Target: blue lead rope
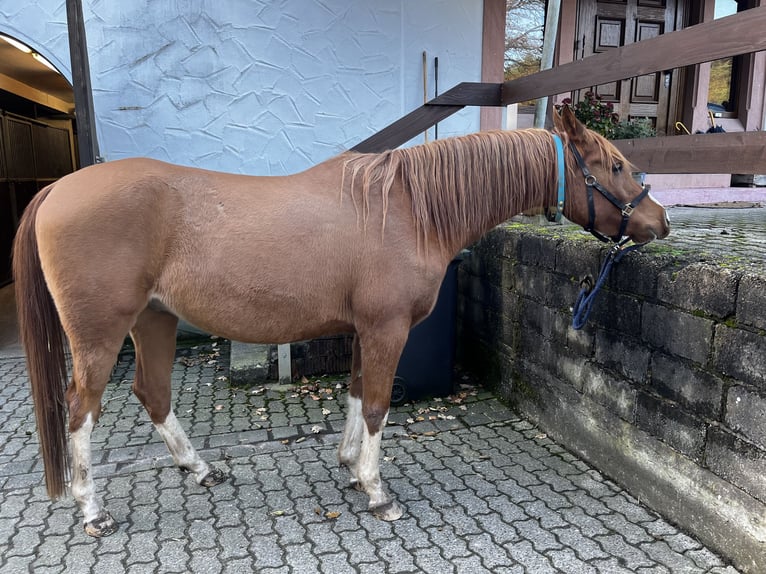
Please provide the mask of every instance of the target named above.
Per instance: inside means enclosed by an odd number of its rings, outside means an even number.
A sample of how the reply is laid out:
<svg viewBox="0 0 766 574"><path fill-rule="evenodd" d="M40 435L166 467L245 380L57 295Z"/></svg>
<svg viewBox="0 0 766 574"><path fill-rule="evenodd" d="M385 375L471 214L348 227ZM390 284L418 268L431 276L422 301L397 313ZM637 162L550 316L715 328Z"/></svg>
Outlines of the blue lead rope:
<svg viewBox="0 0 766 574"><path fill-rule="evenodd" d="M573 309L572 327L576 330L582 329L587 322L597 295L607 278L614 264L619 262L626 253L633 251L639 248L641 244L636 244L629 246L625 244L630 240L626 238L613 246L609 251L602 265L595 285L586 284L582 288L579 293Z"/></svg>

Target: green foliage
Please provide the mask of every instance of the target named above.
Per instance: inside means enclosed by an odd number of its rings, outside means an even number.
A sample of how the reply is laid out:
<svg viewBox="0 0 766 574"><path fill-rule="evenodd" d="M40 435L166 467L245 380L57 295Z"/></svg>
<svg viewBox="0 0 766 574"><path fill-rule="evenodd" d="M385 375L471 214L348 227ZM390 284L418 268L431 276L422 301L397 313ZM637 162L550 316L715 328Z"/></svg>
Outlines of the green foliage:
<svg viewBox="0 0 766 574"><path fill-rule="evenodd" d="M590 129L597 132L609 139L613 139L618 122L618 116L614 111L613 104L609 102L604 102L601 96L590 91L584 94L583 98L572 106L571 99L567 98L562 103L562 105L569 105L573 110L577 119Z"/></svg>
<svg viewBox="0 0 766 574"><path fill-rule="evenodd" d="M650 119L646 118L636 118L626 121L622 121L618 122L614 129L613 139L630 139L652 137L656 136L656 131Z"/></svg>

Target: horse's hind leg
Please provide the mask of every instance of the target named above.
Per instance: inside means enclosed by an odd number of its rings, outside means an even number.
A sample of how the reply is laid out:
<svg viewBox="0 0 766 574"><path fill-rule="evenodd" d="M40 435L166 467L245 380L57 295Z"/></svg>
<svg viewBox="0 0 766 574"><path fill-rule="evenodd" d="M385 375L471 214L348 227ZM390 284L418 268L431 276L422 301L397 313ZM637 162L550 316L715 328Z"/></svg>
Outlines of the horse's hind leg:
<svg viewBox="0 0 766 574"><path fill-rule="evenodd" d="M92 473L91 446L91 433L101 411L101 399L115 362L124 336L111 336L106 332L89 340L76 336L70 336L70 343L72 351L73 377L66 394L69 410L69 424L72 461L71 492L83 514L84 528L87 534L98 537L110 535L117 530L116 522L106 510L97 495Z"/></svg>
<svg viewBox="0 0 766 574"><path fill-rule="evenodd" d="M171 408L171 374L175 355L177 318L171 314L146 308L139 316L130 333L136 347L136 373L133 390L146 409L157 430L165 442L177 466L183 470L191 472L197 483L207 487L213 486L225 480L224 473L204 462L193 447Z"/></svg>

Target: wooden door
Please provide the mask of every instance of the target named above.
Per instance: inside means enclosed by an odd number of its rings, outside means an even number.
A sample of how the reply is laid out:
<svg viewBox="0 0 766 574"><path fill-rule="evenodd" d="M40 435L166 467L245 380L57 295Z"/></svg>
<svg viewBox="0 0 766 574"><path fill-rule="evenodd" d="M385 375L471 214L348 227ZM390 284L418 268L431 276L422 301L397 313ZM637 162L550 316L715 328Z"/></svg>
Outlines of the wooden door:
<svg viewBox="0 0 766 574"><path fill-rule="evenodd" d="M582 58L598 53L607 52L618 47L654 37L674 30L681 25L682 17L680 10L684 0L614 0L608 1L582 0L579 4L579 11L576 47L576 58ZM674 85L677 71L669 70L617 82L596 86L591 89L601 95L604 100L612 102L621 120L645 117L650 118L659 134L671 133L669 118L671 111L674 117L677 90Z"/></svg>

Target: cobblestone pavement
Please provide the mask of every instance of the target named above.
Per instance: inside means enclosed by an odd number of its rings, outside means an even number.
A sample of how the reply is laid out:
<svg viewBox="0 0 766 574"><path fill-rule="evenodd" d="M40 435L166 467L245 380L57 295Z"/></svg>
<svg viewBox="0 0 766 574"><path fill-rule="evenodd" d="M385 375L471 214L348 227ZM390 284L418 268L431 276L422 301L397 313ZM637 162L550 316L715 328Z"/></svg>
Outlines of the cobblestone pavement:
<svg viewBox="0 0 766 574"><path fill-rule="evenodd" d="M397 523L378 522L366 509L366 496L346 486L349 474L337 465L335 452L342 428L345 392L344 383L325 378L300 386L233 388L228 385L225 343L209 342L178 357L172 376L176 413L204 457L229 473L230 480L207 491L176 469L129 387L135 361L128 353L120 359L104 399L104 413L93 435L98 487L121 528L114 536L98 540L85 536L72 498L50 503L45 494L24 365L20 359L0 359L0 573L159 572L228 573L474 573L736 574L736 570L648 509L594 469L581 462L480 388L466 385L454 397L395 408L383 444L382 477L408 511Z"/></svg>
<svg viewBox="0 0 766 574"><path fill-rule="evenodd" d="M702 259L725 257L726 263L763 270L766 259L766 208L762 204L752 203L747 207L737 208L671 207L668 211L671 222L671 233L668 238L656 244L659 249L666 247L676 248L697 255Z"/></svg>

